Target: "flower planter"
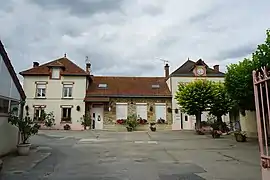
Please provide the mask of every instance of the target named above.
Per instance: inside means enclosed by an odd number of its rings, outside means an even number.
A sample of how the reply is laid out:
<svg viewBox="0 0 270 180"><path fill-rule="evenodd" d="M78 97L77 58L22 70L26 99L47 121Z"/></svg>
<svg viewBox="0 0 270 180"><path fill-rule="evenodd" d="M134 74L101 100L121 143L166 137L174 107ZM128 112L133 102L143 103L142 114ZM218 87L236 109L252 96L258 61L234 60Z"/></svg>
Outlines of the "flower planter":
<svg viewBox="0 0 270 180"><path fill-rule="evenodd" d="M246 137L247 139L246 135L238 133L233 134L235 135L235 138L237 142L246 142Z"/></svg>
<svg viewBox="0 0 270 180"><path fill-rule="evenodd" d="M21 156L25 156L29 155L30 149L31 144L29 143L25 144L21 144L17 145L17 150L19 155Z"/></svg>
<svg viewBox="0 0 270 180"><path fill-rule="evenodd" d="M150 130L154 132L156 131L156 127L150 127Z"/></svg>
<svg viewBox="0 0 270 180"><path fill-rule="evenodd" d="M212 131L212 137L215 138L220 138L220 137L222 134L222 132L217 130L213 130L215 131Z"/></svg>

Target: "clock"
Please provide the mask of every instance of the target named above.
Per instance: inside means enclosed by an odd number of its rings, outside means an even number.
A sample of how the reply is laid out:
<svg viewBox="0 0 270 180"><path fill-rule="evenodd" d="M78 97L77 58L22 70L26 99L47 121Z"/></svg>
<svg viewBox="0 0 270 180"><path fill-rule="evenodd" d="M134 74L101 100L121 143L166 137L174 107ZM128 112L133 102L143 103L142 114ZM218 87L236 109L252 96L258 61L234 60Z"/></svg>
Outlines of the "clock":
<svg viewBox="0 0 270 180"><path fill-rule="evenodd" d="M202 67L197 67L196 72L197 74L201 76L202 75L206 72L205 71Z"/></svg>

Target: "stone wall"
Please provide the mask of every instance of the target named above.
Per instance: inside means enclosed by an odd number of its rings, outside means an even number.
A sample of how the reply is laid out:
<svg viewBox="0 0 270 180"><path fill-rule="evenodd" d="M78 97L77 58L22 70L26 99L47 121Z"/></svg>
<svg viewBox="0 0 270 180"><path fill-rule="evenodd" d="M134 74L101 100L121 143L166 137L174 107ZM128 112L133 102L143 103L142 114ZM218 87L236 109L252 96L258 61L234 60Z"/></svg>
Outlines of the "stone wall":
<svg viewBox="0 0 270 180"><path fill-rule="evenodd" d="M110 98L110 103L109 103L111 107L111 111L105 110L104 113L104 129L111 129L116 122L116 103L128 103L128 115L134 114L135 113L136 115L136 103L147 103L147 110L148 122L155 122L155 103L166 103L167 108L170 107L171 109L171 98ZM172 113L166 110L167 115L166 119L169 126L170 125L172 124ZM152 106L152 111L150 110L151 108ZM116 125L119 126L123 126L121 125Z"/></svg>

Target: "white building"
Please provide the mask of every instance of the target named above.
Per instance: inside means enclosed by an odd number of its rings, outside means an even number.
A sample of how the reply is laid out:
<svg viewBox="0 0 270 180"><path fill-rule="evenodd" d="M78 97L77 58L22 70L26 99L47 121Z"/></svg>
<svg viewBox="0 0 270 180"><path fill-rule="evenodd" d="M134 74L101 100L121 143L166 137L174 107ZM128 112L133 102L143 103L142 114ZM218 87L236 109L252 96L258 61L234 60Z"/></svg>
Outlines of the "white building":
<svg viewBox="0 0 270 180"><path fill-rule="evenodd" d="M64 126L68 124L72 130L79 130L83 129L81 123L81 119L85 113L85 104L84 100L86 92L86 88L88 83L89 73L82 69L75 64L71 61L66 56L55 60L42 65L37 62L32 63L34 67L19 73L24 77L23 86L26 96L27 96L25 105L28 110L31 117L38 121L42 124L43 119L42 112L48 113L53 112L55 119L56 125L52 128L59 129L63 129L63 125ZM87 66L87 71L90 69L90 62Z"/></svg>
<svg viewBox="0 0 270 180"><path fill-rule="evenodd" d="M219 67L220 66L216 65L212 68L208 67L201 59L196 62L192 61L188 59L184 64L169 75L169 66L165 66L166 73L168 77L167 82L168 85L172 94L172 106L173 112L172 116L173 120L172 129L174 130L178 130L183 129L190 130L195 128L196 119L195 116L189 116L185 113L181 112L180 107L175 99L175 95L178 89L178 84L181 83L187 83L193 81L197 79L205 79L213 81L219 81L223 82L224 80L225 74L219 71ZM202 117L202 121L206 121L207 112L203 112ZM223 117L224 122L225 121L229 121L229 119L227 115ZM179 109L178 110L177 114L176 112L175 109Z"/></svg>
<svg viewBox="0 0 270 180"><path fill-rule="evenodd" d="M16 146L18 142L18 129L14 126L8 123L8 113L12 110L17 110L18 115L22 115L23 106L20 106L19 103L23 105L20 101L24 101L25 95L23 90L10 61L2 43L0 42L0 85L1 83L0 90L0 156L4 155L16 149Z"/></svg>

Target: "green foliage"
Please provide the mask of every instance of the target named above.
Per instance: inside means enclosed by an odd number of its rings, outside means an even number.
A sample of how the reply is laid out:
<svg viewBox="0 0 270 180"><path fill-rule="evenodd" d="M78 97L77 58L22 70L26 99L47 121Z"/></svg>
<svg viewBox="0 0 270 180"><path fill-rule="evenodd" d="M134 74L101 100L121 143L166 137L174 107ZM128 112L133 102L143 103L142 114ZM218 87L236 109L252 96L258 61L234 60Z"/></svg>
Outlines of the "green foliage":
<svg viewBox="0 0 270 180"><path fill-rule="evenodd" d="M85 127L85 128L89 126L91 126L91 118L88 112L87 114L86 112L85 116L84 114L82 118L81 116L81 125Z"/></svg>
<svg viewBox="0 0 270 180"><path fill-rule="evenodd" d="M51 127L55 125L55 117L53 113L53 112L48 113L48 114L44 112L44 114L43 112L45 120L44 123L46 127Z"/></svg>
<svg viewBox="0 0 270 180"><path fill-rule="evenodd" d="M176 93L175 99L177 100L178 104L182 107L182 111L190 115L197 115L203 111L205 111L210 105L212 97L213 99L212 82L207 80L196 80L194 81L189 83L185 85L181 84L178 85L178 90Z"/></svg>
<svg viewBox="0 0 270 180"><path fill-rule="evenodd" d="M231 97L235 102L239 109L243 112L246 110L255 110L253 83L252 71L261 68L261 67L269 65L270 59L270 30L266 30L266 38L265 43L258 45L258 46L256 50L252 55L252 59L245 59L242 61L236 64L232 64L227 67L227 72L225 78L225 85L228 92Z"/></svg>
<svg viewBox="0 0 270 180"><path fill-rule="evenodd" d="M28 110L26 113L26 116L23 118L18 117L14 112L10 112L9 115L8 122L13 125L17 127L18 127L19 131L21 135L22 143L25 144L26 144L28 139L33 135L37 134L40 126L32 120L29 116Z"/></svg>
<svg viewBox="0 0 270 180"><path fill-rule="evenodd" d="M213 97L213 87L212 89L213 82L206 80L196 80L194 81L189 83L185 85L180 83L178 86L178 90L176 94L175 98L182 109L182 111L190 115L195 115L196 117L196 129L198 129L202 126L200 125L201 121L201 113L209 108L212 101L211 100Z"/></svg>
<svg viewBox="0 0 270 180"><path fill-rule="evenodd" d="M137 115L135 114L131 114L133 115L129 115L127 118L126 123L127 126L132 128L133 130L136 129L136 128L139 124L137 120Z"/></svg>
<svg viewBox="0 0 270 180"><path fill-rule="evenodd" d="M252 71L255 69L253 61L248 59L244 59L243 61L238 63L239 64L232 64L227 67L227 72L225 76L225 86L229 95L235 102L241 111L248 110L254 110L255 108L253 86L253 82Z"/></svg>
<svg viewBox="0 0 270 180"><path fill-rule="evenodd" d="M213 98L211 99L210 108L210 114L216 116L220 122L221 119L221 116L226 115L231 109L233 105L232 101L228 94L224 85L225 84L220 82L216 82L212 84L213 92Z"/></svg>

